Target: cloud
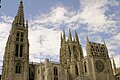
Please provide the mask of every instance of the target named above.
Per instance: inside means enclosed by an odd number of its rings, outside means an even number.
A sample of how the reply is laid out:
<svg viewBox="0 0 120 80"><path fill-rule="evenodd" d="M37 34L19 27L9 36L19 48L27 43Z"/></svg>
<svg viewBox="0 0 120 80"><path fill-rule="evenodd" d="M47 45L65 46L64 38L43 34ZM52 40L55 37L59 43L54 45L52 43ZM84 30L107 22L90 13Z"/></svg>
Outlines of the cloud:
<svg viewBox="0 0 120 80"><path fill-rule="evenodd" d="M41 29L31 30L30 28L29 32L29 36L30 48L30 53L35 54L39 54L41 52L46 53L44 54L48 53L54 55L54 54L58 54L59 53L60 41L60 33L59 35L60 31L57 31L53 29L49 29L41 27Z"/></svg>
<svg viewBox="0 0 120 80"><path fill-rule="evenodd" d="M0 53L2 53L3 55L4 51L5 45L6 44L9 33L11 24L7 22L6 23L6 19L3 19L3 22L0 22L0 44L2 44L0 47ZM1 57L0 59L2 59ZM2 54L0 54L0 55L1 55Z"/></svg>

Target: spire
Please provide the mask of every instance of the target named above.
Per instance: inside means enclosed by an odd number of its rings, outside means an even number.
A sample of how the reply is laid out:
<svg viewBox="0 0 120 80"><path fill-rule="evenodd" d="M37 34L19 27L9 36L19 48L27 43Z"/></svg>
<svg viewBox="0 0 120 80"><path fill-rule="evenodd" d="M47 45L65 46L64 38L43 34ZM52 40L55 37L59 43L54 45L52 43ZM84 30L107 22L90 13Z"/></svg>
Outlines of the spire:
<svg viewBox="0 0 120 80"><path fill-rule="evenodd" d="M69 30L69 41L72 41L72 35L70 29Z"/></svg>
<svg viewBox="0 0 120 80"><path fill-rule="evenodd" d="M75 30L75 35L76 41L79 45L79 40L77 32Z"/></svg>
<svg viewBox="0 0 120 80"><path fill-rule="evenodd" d="M89 43L89 39L87 34L86 37L86 43Z"/></svg>
<svg viewBox="0 0 120 80"><path fill-rule="evenodd" d="M24 15L23 4L22 0L20 0L20 2L17 14L15 17L14 22L14 24L22 26L24 26Z"/></svg>
<svg viewBox="0 0 120 80"><path fill-rule="evenodd" d="M106 44L104 39L103 38L103 42L106 48Z"/></svg>
<svg viewBox="0 0 120 80"><path fill-rule="evenodd" d="M63 30L63 39L66 39L65 30Z"/></svg>
<svg viewBox="0 0 120 80"><path fill-rule="evenodd" d="M63 29L63 37L61 32L61 44L64 43L66 43L66 39L65 32Z"/></svg>
<svg viewBox="0 0 120 80"><path fill-rule="evenodd" d="M28 20L26 20L26 28L28 28Z"/></svg>

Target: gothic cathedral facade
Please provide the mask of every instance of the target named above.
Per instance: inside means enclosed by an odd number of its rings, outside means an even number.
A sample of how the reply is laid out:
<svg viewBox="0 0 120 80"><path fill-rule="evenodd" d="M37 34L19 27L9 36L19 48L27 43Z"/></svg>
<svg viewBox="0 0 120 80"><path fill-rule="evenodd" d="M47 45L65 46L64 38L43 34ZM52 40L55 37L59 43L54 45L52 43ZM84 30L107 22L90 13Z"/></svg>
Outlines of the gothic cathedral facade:
<svg viewBox="0 0 120 80"><path fill-rule="evenodd" d="M29 49L28 30L28 21L25 22L24 17L23 3L22 0L21 0L17 14L14 19L6 45L5 50L3 64L2 75L1 80L116 80L120 77L118 74L117 79L116 79L115 74L112 73L115 71L112 67L111 61L109 57L107 48L105 42L103 44L92 42L89 41L88 37L86 37L86 48L87 56L84 57L83 54L82 47L79 41L79 39L76 31L75 34L75 38L73 39L70 29L69 31L69 35L68 39L66 39L66 35L64 30L62 35L61 33L60 61L59 63L57 62L49 61L49 59L45 59L45 62L37 63L34 62L30 63L29 60Z"/></svg>

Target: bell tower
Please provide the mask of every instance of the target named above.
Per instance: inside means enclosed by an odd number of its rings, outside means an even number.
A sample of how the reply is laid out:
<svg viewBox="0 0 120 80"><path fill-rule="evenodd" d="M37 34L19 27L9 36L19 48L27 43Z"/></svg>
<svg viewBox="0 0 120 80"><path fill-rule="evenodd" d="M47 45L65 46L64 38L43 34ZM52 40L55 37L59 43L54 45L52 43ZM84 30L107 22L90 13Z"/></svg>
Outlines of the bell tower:
<svg viewBox="0 0 120 80"><path fill-rule="evenodd" d="M17 14L14 19L13 24L12 22L12 26L9 37L8 38L7 43L5 49L4 58L3 63L2 76L1 80L28 80L29 78L29 48L28 33L28 22L27 20L25 25L24 16L23 4L22 0L20 0L20 2Z"/></svg>
<svg viewBox="0 0 120 80"><path fill-rule="evenodd" d="M61 41L60 56L60 65L65 69L65 73L67 73L69 75L69 79L72 80L78 77L83 75L83 53L81 44L80 44L77 32L75 30L75 35L74 39L73 39L71 31L69 29L69 35L67 41L66 38L65 31L63 31L63 37L61 34Z"/></svg>

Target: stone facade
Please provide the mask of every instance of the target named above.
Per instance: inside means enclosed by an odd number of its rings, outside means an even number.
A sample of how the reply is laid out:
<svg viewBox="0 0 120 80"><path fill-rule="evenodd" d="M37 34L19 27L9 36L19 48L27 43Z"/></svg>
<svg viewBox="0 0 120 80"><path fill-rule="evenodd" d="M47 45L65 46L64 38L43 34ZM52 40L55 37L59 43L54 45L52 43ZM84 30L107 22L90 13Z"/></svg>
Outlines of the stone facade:
<svg viewBox="0 0 120 80"><path fill-rule="evenodd" d="M79 41L79 39L76 31L75 30L75 35L74 39L73 37L70 30L69 31L69 36L67 40L66 37L65 32L64 30L62 35L61 33L60 58L60 62L53 62L48 60L50 59L45 59L45 62L37 63L34 62L30 63L29 60L29 49L28 30L28 22L25 23L24 18L23 4L22 0L20 2L20 3L17 15L16 15L14 20L12 26L9 37L8 36L8 41L7 41L5 50L3 63L2 76L1 80L120 80L120 69L115 67L115 64L113 64L113 69L112 66L111 61L109 57L107 48L105 42L103 44L92 42L89 41L88 37L86 37L86 50L87 54L84 58L83 54L82 47Z"/></svg>

